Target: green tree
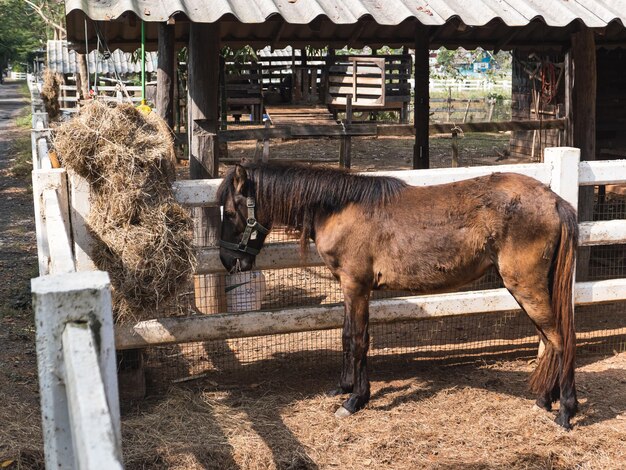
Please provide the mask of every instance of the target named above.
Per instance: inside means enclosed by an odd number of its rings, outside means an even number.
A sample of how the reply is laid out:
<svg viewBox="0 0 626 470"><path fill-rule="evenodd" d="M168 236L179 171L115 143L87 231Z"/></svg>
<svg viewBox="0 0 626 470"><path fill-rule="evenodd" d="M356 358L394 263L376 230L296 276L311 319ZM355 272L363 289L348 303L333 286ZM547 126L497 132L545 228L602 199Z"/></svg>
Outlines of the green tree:
<svg viewBox="0 0 626 470"><path fill-rule="evenodd" d="M28 63L34 51L42 47L47 39L60 39L65 35L64 20L64 5L62 1L32 0L0 0L0 72L4 71L9 62L18 65Z"/></svg>

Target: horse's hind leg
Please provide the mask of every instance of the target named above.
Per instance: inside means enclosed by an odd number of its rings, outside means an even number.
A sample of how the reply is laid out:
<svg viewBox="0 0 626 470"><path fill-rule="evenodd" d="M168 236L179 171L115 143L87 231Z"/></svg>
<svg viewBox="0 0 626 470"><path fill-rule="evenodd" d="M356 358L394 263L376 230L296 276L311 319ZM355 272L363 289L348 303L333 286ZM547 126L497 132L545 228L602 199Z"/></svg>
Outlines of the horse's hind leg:
<svg viewBox="0 0 626 470"><path fill-rule="evenodd" d="M528 258L524 262L512 261L512 266L508 267L505 263L499 263L499 270L505 285L536 326L546 345L545 353L539 358L536 370L531 374L530 384L531 390L537 394L537 405L547 410L551 409L551 403L560 397L560 405L559 414L556 419L557 423L566 428L570 427L569 420L575 414L577 406L575 387L573 379L562 380L563 338L559 330L556 317L552 309L550 294L548 288L548 266L543 259L532 266L528 266Z"/></svg>

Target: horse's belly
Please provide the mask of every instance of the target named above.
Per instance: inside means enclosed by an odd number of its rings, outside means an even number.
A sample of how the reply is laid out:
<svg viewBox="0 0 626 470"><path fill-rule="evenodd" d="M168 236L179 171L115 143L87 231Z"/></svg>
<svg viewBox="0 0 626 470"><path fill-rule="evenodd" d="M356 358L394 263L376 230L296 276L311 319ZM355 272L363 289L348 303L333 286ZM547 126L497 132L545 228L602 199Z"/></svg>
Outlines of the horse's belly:
<svg viewBox="0 0 626 470"><path fill-rule="evenodd" d="M466 262L455 265L447 265L441 262L425 263L421 265L410 265L381 268L377 270L374 289L397 290L407 290L419 293L435 293L449 291L463 286L481 277L492 264L490 258L485 255L480 255Z"/></svg>

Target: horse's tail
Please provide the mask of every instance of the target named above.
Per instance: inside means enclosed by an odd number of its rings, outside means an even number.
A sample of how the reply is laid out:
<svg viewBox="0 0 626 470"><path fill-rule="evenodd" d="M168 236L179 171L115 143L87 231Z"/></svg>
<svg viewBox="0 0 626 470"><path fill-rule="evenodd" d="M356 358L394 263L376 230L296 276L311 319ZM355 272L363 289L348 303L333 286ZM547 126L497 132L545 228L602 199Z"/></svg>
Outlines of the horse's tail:
<svg viewBox="0 0 626 470"><path fill-rule="evenodd" d="M530 379L531 390L536 393L542 393L546 391L554 391L559 379L558 385L562 391L574 391L574 381L575 356L576 344L573 304L573 280L578 239L578 226L576 210L568 203L559 197L556 206L561 222L561 232L559 244L555 252L550 272L552 280L551 293L551 303L552 311L555 316L557 330L562 340L562 348L560 354L551 344L547 343L545 351ZM574 392L573 400L576 400Z"/></svg>

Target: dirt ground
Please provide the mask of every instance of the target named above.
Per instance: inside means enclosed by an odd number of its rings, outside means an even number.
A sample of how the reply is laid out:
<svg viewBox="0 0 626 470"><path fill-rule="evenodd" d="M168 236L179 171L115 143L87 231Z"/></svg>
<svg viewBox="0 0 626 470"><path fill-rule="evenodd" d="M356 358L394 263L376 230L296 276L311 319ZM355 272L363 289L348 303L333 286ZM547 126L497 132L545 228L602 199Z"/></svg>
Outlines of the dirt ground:
<svg viewBox="0 0 626 470"><path fill-rule="evenodd" d="M18 84L6 83L0 86L0 405L0 468L37 468L41 464L43 455L41 440L35 345L35 333L30 302L30 279L38 275L36 245L30 177L30 169L22 169L15 174L13 169L21 167L14 154L24 143L30 150L30 136L29 131L15 126L15 118L28 106L28 101L20 94Z"/></svg>
<svg viewBox="0 0 626 470"><path fill-rule="evenodd" d="M291 368L275 367L271 360L249 365L237 373L225 374L172 386L168 393L133 404L124 404L123 426L125 463L128 469L523 469L626 469L626 352L606 357L582 357L577 376L581 409L572 432L563 431L551 422L555 413L532 410L533 398L527 391L527 376L533 365L521 360L478 361L462 364L415 361L402 356L378 360L372 374L372 401L366 409L347 420L337 420L333 414L342 399L324 395L336 382L339 371L336 362L300 361L296 353L287 362ZM29 146L28 131L15 127L13 118L25 104L14 84L0 87L0 468L19 469L43 468L43 460L32 314L28 280L38 274L29 172L12 173L14 149L20 139ZM365 169L376 163L376 168L401 167L383 152L398 144L397 160L410 158L409 144L400 139L375 141L364 139L355 145L355 167ZM315 143L298 144L284 150L285 155L300 153L331 152ZM486 144L484 153L471 158L496 160ZM367 154L380 160L367 161L358 156Z"/></svg>
<svg viewBox="0 0 626 470"><path fill-rule="evenodd" d="M412 165L414 139L407 137L354 137L352 141L352 168L361 171L374 171L410 169ZM469 133L458 139L459 153L459 166L494 165L524 163L529 161L507 155L509 138L508 133ZM337 139L324 138L304 140L282 140L270 141L270 160L303 160L307 162L322 162L326 164L337 165L339 158L339 146L341 142ZM448 136L441 135L432 137L430 141L430 164L432 168L450 167L452 162L452 139ZM253 160L256 154L260 155L261 149L255 141L229 142L228 155L230 161L237 161L243 158Z"/></svg>

